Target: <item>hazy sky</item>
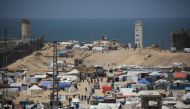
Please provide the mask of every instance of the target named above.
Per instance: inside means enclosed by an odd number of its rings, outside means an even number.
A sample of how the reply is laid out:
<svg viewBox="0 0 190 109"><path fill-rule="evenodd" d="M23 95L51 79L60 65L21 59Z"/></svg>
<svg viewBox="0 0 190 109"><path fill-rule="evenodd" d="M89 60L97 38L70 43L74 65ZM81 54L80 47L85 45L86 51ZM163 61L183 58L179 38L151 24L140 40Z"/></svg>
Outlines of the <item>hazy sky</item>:
<svg viewBox="0 0 190 109"><path fill-rule="evenodd" d="M25 17L30 18L150 18L154 17L159 18L165 17L163 18L170 17L190 17L190 0L0 0L0 18L21 18Z"/></svg>

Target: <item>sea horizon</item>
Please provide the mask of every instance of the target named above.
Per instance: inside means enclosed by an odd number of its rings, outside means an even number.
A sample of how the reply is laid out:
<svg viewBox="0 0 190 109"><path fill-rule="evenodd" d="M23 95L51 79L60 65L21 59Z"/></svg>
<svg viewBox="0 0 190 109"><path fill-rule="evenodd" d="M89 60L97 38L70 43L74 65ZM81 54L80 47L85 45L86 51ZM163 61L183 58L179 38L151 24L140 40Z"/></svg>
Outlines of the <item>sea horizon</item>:
<svg viewBox="0 0 190 109"><path fill-rule="evenodd" d="M170 33L173 31L182 30L180 29L185 29L189 30L190 28L190 18L126 18L128 19L123 18L101 19L46 19L39 19L33 18L28 20L31 22L31 33L32 37L36 37L43 36L46 41L60 40L64 41L65 40L77 40L83 42L88 42L101 39L102 36L105 35L111 40L117 40L122 43L125 44L129 43L134 44L134 24L136 20L141 20L143 23L143 38L145 47L152 45L150 44L155 44L161 47L162 48L170 48L171 44L171 38ZM4 19L0 19L0 27L3 28L5 24L6 26L8 31L7 32L7 36L14 37L18 37L20 34L20 23L23 19L15 19L9 18L11 19L2 18ZM3 31L4 30L0 29L0 37L4 36L3 35ZM9 29L9 28L13 28L14 29Z"/></svg>

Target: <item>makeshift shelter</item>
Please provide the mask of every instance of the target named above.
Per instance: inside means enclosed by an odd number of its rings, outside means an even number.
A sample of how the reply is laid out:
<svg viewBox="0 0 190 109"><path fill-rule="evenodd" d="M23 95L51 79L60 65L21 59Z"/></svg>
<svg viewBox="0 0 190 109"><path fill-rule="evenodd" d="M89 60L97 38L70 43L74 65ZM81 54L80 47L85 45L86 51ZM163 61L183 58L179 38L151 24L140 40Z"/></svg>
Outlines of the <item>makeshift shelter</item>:
<svg viewBox="0 0 190 109"><path fill-rule="evenodd" d="M57 67L64 67L65 65L65 63L63 61L59 60L57 62ZM53 63L51 63L49 67L49 68L53 68Z"/></svg>
<svg viewBox="0 0 190 109"><path fill-rule="evenodd" d="M40 86L45 87L43 88L48 88L48 89L52 88L53 84L53 81L41 81L39 85Z"/></svg>
<svg viewBox="0 0 190 109"><path fill-rule="evenodd" d="M10 86L13 87L19 88L19 90L21 90L22 84L23 83L11 83Z"/></svg>
<svg viewBox="0 0 190 109"><path fill-rule="evenodd" d="M87 46L83 46L81 47L82 51L89 51L91 49Z"/></svg>
<svg viewBox="0 0 190 109"><path fill-rule="evenodd" d="M80 70L75 69L71 70L71 71L66 73L66 75L74 75L79 76L80 72L78 71Z"/></svg>
<svg viewBox="0 0 190 109"><path fill-rule="evenodd" d="M174 106L178 109L190 109L190 105L187 105L182 102L177 102L176 106L175 104Z"/></svg>
<svg viewBox="0 0 190 109"><path fill-rule="evenodd" d="M138 83L150 85L152 83L145 78L143 78L139 80Z"/></svg>
<svg viewBox="0 0 190 109"><path fill-rule="evenodd" d="M104 52L104 48L102 47L93 47L92 50L93 53L99 53L97 52L102 53Z"/></svg>
<svg viewBox="0 0 190 109"><path fill-rule="evenodd" d="M15 97L19 96L19 89L17 88L6 88L4 89L5 93L7 93L7 97ZM2 92L3 90L1 89L0 91Z"/></svg>
<svg viewBox="0 0 190 109"><path fill-rule="evenodd" d="M177 80L172 83L182 83L180 84L184 83L184 82L180 80Z"/></svg>
<svg viewBox="0 0 190 109"><path fill-rule="evenodd" d="M67 88L71 86L72 85L64 82L60 82L59 84L59 88L62 89L63 89Z"/></svg>
<svg viewBox="0 0 190 109"><path fill-rule="evenodd" d="M112 90L112 86L110 86L104 85L106 86L102 86L102 90L104 90L102 92L104 93L108 91L111 91Z"/></svg>
<svg viewBox="0 0 190 109"><path fill-rule="evenodd" d="M176 74L175 72L175 78L186 78L186 73L181 72L177 72Z"/></svg>
<svg viewBox="0 0 190 109"><path fill-rule="evenodd" d="M81 48L81 46L77 44L73 46L73 49L76 50L80 50Z"/></svg>
<svg viewBox="0 0 190 109"><path fill-rule="evenodd" d="M43 90L39 87L36 85L34 85L28 89L27 92L31 95L36 95L44 93L43 92Z"/></svg>
<svg viewBox="0 0 190 109"><path fill-rule="evenodd" d="M63 51L61 51L57 52L57 56L62 57L67 57L67 53L69 53L65 50Z"/></svg>
<svg viewBox="0 0 190 109"><path fill-rule="evenodd" d="M154 71L148 75L152 76L162 76L162 75L160 71Z"/></svg>
<svg viewBox="0 0 190 109"><path fill-rule="evenodd" d="M140 89L147 90L147 84L131 84L131 87L134 89Z"/></svg>
<svg viewBox="0 0 190 109"><path fill-rule="evenodd" d="M180 99L185 100L189 99L190 101L190 93L186 93L188 94L182 95L184 96Z"/></svg>

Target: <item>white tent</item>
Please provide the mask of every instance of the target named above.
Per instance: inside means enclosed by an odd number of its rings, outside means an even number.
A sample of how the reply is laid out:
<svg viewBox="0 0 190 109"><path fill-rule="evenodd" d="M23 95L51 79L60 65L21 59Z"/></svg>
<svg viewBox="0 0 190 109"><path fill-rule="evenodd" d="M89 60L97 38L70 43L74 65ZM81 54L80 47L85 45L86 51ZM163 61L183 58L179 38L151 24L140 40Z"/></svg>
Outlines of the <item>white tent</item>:
<svg viewBox="0 0 190 109"><path fill-rule="evenodd" d="M43 92L43 90L39 87L36 85L34 85L28 89L27 92L31 95L42 94Z"/></svg>
<svg viewBox="0 0 190 109"><path fill-rule="evenodd" d="M102 47L93 47L92 50L93 53L99 52L103 52L104 50L104 48Z"/></svg>
<svg viewBox="0 0 190 109"><path fill-rule="evenodd" d="M60 42L61 45L68 45L69 46L74 44L70 42L69 42Z"/></svg>
<svg viewBox="0 0 190 109"><path fill-rule="evenodd" d="M80 73L79 70L75 69L74 69L69 72L65 74L67 75L78 75Z"/></svg>
<svg viewBox="0 0 190 109"><path fill-rule="evenodd" d="M178 103L174 106L178 109L190 109L190 105L187 105L182 102L176 102Z"/></svg>
<svg viewBox="0 0 190 109"><path fill-rule="evenodd" d="M172 83L184 83L184 82L180 80L177 80Z"/></svg>
<svg viewBox="0 0 190 109"><path fill-rule="evenodd" d="M86 51L90 50L88 46L83 46L80 48L84 51Z"/></svg>
<svg viewBox="0 0 190 109"><path fill-rule="evenodd" d="M74 45L73 48L74 50L78 50L81 49L81 46L77 44L78 45Z"/></svg>
<svg viewBox="0 0 190 109"><path fill-rule="evenodd" d="M152 76L161 76L162 75L160 71L154 71L148 75Z"/></svg>
<svg viewBox="0 0 190 109"><path fill-rule="evenodd" d="M188 93L184 95L183 96L181 99L184 100L190 99L190 93Z"/></svg>

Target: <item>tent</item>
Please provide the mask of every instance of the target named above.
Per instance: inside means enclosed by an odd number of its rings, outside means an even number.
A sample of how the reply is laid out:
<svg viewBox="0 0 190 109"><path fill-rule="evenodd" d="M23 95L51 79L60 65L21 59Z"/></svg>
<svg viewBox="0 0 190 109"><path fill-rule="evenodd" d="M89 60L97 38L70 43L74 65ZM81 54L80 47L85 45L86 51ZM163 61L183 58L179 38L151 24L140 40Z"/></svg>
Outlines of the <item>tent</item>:
<svg viewBox="0 0 190 109"><path fill-rule="evenodd" d="M102 86L103 91L102 92L104 93L108 91L111 91L112 90L112 86L110 86L104 85L106 86Z"/></svg>
<svg viewBox="0 0 190 109"><path fill-rule="evenodd" d="M139 80L138 83L150 85L152 83L145 78L143 78Z"/></svg>
<svg viewBox="0 0 190 109"><path fill-rule="evenodd" d="M82 48L81 47L80 45L74 45L73 48L74 50L78 50Z"/></svg>
<svg viewBox="0 0 190 109"><path fill-rule="evenodd" d="M184 83L184 82L180 80L177 80L172 83Z"/></svg>
<svg viewBox="0 0 190 109"><path fill-rule="evenodd" d="M67 75L79 75L80 71L79 73L79 70L75 69L74 69L69 72L65 74Z"/></svg>
<svg viewBox="0 0 190 109"><path fill-rule="evenodd" d="M10 97L14 97L19 96L19 89L17 88L5 88L4 91L7 92L7 96ZM1 93L3 92L2 88L1 91L0 89Z"/></svg>
<svg viewBox="0 0 190 109"><path fill-rule="evenodd" d="M83 46L80 48L84 51L87 51L91 49L87 46Z"/></svg>
<svg viewBox="0 0 190 109"><path fill-rule="evenodd" d="M102 53L104 50L104 48L102 47L93 47L92 50L93 53L100 52Z"/></svg>
<svg viewBox="0 0 190 109"><path fill-rule="evenodd" d="M161 76L162 75L160 71L154 71L148 75L152 76Z"/></svg>
<svg viewBox="0 0 190 109"><path fill-rule="evenodd" d="M160 79L155 82L157 84L163 83L167 83L167 81L163 79Z"/></svg>
<svg viewBox="0 0 190 109"><path fill-rule="evenodd" d="M43 90L39 87L36 85L34 85L28 89L27 92L31 95L42 94L43 92Z"/></svg>
<svg viewBox="0 0 190 109"><path fill-rule="evenodd" d="M59 88L62 89L64 89L70 87L70 84L64 82L60 82L59 84Z"/></svg>
<svg viewBox="0 0 190 109"><path fill-rule="evenodd" d="M178 109L190 109L190 105L187 105L182 102L176 102L178 103L174 106Z"/></svg>
<svg viewBox="0 0 190 109"><path fill-rule="evenodd" d="M53 82L54 81L41 81L39 86L45 87L48 88L52 88Z"/></svg>
<svg viewBox="0 0 190 109"><path fill-rule="evenodd" d="M190 93L186 93L188 94L182 95L184 96L180 99L185 100L189 99L190 101Z"/></svg>
<svg viewBox="0 0 190 109"><path fill-rule="evenodd" d="M59 60L57 62L57 67L64 67L65 65L65 63L63 61ZM53 63L51 63L49 67L49 68L53 68Z"/></svg>
<svg viewBox="0 0 190 109"><path fill-rule="evenodd" d="M179 72L175 73L175 78L186 78L186 74L182 72Z"/></svg>

